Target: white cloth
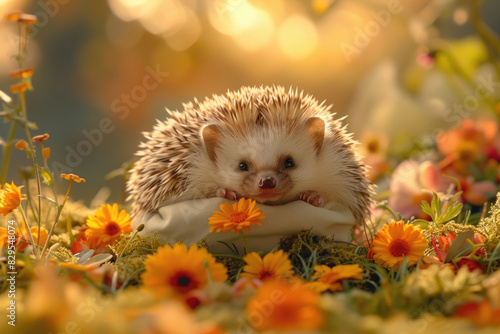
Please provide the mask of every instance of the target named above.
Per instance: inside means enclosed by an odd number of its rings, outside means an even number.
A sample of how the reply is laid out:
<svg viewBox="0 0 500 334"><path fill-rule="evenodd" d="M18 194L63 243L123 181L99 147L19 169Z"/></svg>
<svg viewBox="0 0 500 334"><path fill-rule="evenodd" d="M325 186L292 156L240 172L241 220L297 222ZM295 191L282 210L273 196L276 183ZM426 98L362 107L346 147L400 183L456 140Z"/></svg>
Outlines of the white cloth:
<svg viewBox="0 0 500 334"><path fill-rule="evenodd" d="M328 209L315 207L303 201L296 201L284 205L276 206L259 205L266 218L261 221L262 225L254 225L250 227L250 233L244 235L250 251L260 251L269 252L279 244L280 238L295 234L305 229L310 229L318 235L329 236L334 235L336 241L351 241L351 230L355 223L354 216L348 208L337 204L327 205ZM190 245L205 238L209 246L210 251L214 253L232 253L227 247L218 241L222 241L230 245L234 243L242 254L243 245L239 233L231 232L215 232L209 233L210 227L208 221L215 211L220 211L220 204L227 202L232 202L222 198L203 199L186 201L161 207L155 214L144 214L133 221L132 225L135 230L140 224L145 223L142 235L156 232L161 242L173 244L180 241Z"/></svg>

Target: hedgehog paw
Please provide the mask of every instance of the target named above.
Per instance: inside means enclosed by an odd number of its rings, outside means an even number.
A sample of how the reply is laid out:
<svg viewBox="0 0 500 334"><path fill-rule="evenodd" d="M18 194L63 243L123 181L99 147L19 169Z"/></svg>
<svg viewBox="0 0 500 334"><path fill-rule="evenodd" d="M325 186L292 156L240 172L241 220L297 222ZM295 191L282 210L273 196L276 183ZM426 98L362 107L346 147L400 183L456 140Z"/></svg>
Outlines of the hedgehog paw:
<svg viewBox="0 0 500 334"><path fill-rule="evenodd" d="M218 188L215 193L215 197L217 197L224 198L228 200L237 200L241 197L235 192L227 189L222 188Z"/></svg>
<svg viewBox="0 0 500 334"><path fill-rule="evenodd" d="M300 196L300 200L304 201L314 206L319 207L323 207L324 203L324 200L320 193L311 191L303 192Z"/></svg>

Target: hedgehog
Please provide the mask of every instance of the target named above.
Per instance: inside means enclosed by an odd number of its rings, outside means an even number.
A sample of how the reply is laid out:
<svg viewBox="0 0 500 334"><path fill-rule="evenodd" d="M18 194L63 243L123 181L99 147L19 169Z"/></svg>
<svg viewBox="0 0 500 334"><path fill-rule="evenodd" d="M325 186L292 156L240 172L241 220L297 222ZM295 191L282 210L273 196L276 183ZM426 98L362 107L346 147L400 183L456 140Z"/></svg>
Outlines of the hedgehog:
<svg viewBox="0 0 500 334"><path fill-rule="evenodd" d="M200 102L196 99L192 102L183 104L183 112L167 110L168 116L164 121L158 120L152 131L143 133L147 141L141 143L136 155L140 157L131 171L127 187L132 203L132 215L135 219L145 213L153 213L162 206L187 200L218 197L234 200L244 197L265 205L281 205L294 201L302 200L316 207L323 207L329 203L336 203L347 206L351 211L357 223L362 223L369 214L368 208L371 202L372 186L365 176L365 169L354 149L356 143L342 124L343 118L335 119L330 107L310 96L291 88L287 90L280 86L262 87L243 87L237 91L229 91L224 95L215 95Z"/></svg>

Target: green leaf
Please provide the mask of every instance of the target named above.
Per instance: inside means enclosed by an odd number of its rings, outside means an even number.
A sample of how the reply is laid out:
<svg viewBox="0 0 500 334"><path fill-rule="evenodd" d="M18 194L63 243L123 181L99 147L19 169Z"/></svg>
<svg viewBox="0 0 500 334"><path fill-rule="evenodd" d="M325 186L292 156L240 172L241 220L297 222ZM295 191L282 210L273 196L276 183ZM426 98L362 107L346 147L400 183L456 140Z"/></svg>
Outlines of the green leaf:
<svg viewBox="0 0 500 334"><path fill-rule="evenodd" d="M417 219L413 221L412 220L411 224L417 226L421 227L423 229L427 229L429 225L429 222L425 220L421 219Z"/></svg>
<svg viewBox="0 0 500 334"><path fill-rule="evenodd" d="M466 240L471 240L472 241L474 237L474 233L471 229L466 231L462 232L455 238L450 246L447 256L445 260L445 263L449 262L464 248L468 246L469 246L469 244Z"/></svg>
<svg viewBox="0 0 500 334"><path fill-rule="evenodd" d="M28 121L27 124L28 127L33 130L38 130L38 126L35 124L37 123L31 122Z"/></svg>
<svg viewBox="0 0 500 334"><path fill-rule="evenodd" d="M41 181L49 186L51 186L53 182L52 177L52 175L44 168L42 168L41 175L43 179L43 181Z"/></svg>

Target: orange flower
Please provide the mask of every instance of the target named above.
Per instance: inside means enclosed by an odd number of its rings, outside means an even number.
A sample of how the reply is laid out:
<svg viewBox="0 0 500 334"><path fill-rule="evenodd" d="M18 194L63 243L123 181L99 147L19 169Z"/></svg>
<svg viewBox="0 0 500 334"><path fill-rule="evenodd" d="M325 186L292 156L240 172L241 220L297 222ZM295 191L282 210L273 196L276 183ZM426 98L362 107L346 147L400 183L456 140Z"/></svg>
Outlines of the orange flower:
<svg viewBox="0 0 500 334"><path fill-rule="evenodd" d="M0 184L0 213L4 216L10 213L19 206L22 199L22 196L20 190L21 187L17 187L12 180L11 184L6 183L2 189Z"/></svg>
<svg viewBox="0 0 500 334"><path fill-rule="evenodd" d="M209 224L211 225L210 232L216 231L217 232L226 232L233 231L238 233L242 230L248 233L250 232L250 226L255 225L263 225L258 219L264 219L265 216L258 207L256 209L256 201L249 199L242 198L235 204L224 203L220 205L220 211L216 211L213 216L209 218Z"/></svg>
<svg viewBox="0 0 500 334"><path fill-rule="evenodd" d="M308 283L308 286L315 291L319 292L328 291L339 291L343 290L342 281L348 279L357 279L359 280L363 278L362 274L364 270L357 264L352 265L338 265L331 268L325 265L318 265L314 267L315 273L312 278L318 280Z"/></svg>
<svg viewBox="0 0 500 334"><path fill-rule="evenodd" d="M12 73L9 75L13 78L25 78L29 77L33 75L34 71L34 70L30 68L28 69L23 69Z"/></svg>
<svg viewBox="0 0 500 334"><path fill-rule="evenodd" d="M32 140L33 143L38 142L42 142L49 138L50 135L48 133L44 133L46 134L38 135L33 137Z"/></svg>
<svg viewBox="0 0 500 334"><path fill-rule="evenodd" d="M319 294L311 290L301 283L291 284L281 280L268 280L258 289L256 295L250 299L246 307L246 315L251 326L260 331L273 330L283 331L312 330L318 329L322 327L325 321L325 316L319 306L320 297Z"/></svg>
<svg viewBox="0 0 500 334"><path fill-rule="evenodd" d="M494 308L491 303L491 302L485 299L479 303L472 302L468 302L459 307L454 313L455 316L462 318L466 318L473 322L476 326L481 327L492 326L500 326L500 308Z"/></svg>
<svg viewBox="0 0 500 334"><path fill-rule="evenodd" d="M13 240L13 242L11 243L9 239L9 232L7 229L3 228L0 227L0 248L2 248L4 246L8 246L12 244L16 244L19 239L19 234L17 230L12 234L13 236L11 240Z"/></svg>
<svg viewBox="0 0 500 334"><path fill-rule="evenodd" d="M118 206L116 203L112 205L102 205L101 208L96 210L95 216L89 216L87 220L87 226L89 227L85 232L86 239L85 244L91 249L96 249L103 248L114 243L121 235L132 232L133 230L131 226L130 216L123 210L119 212Z"/></svg>
<svg viewBox="0 0 500 334"><path fill-rule="evenodd" d="M226 268L222 263L217 263L214 257L208 253L207 248L200 248L195 244L189 248L184 244L175 244L173 247L167 244L165 246L158 248L157 253L148 256L145 261L145 265L146 271L142 274L142 279L145 287L154 289L163 288L169 292L184 295L192 291L201 289L207 285L209 281L209 274L212 281L217 282L222 282L227 279Z"/></svg>
<svg viewBox="0 0 500 334"><path fill-rule="evenodd" d="M379 231L375 235L373 242L373 258L376 263L388 268L390 267L399 268L403 262L403 258L405 258L409 266L415 264L423 254L428 245L428 243L420 228L410 224L406 224L402 221L392 222L385 226Z"/></svg>
<svg viewBox="0 0 500 334"><path fill-rule="evenodd" d="M42 149L42 155L45 160L49 159L51 151L49 147L47 147Z"/></svg>
<svg viewBox="0 0 500 334"><path fill-rule="evenodd" d="M22 139L17 142L16 141L15 147L20 150L25 150L27 147L27 142Z"/></svg>
<svg viewBox="0 0 500 334"><path fill-rule="evenodd" d="M262 280L278 278L286 278L292 276L293 273L292 268L293 268L287 253L283 252L283 249L273 253L269 253L262 258L257 253L253 252L248 254L243 258L247 264L243 269L244 272L239 276L242 278L252 279L256 278Z"/></svg>
<svg viewBox="0 0 500 334"><path fill-rule="evenodd" d="M40 236L40 240L38 240L39 236L39 231L38 226L34 226L30 228L30 229L33 240L38 246L44 247L46 242L48 238L48 232L45 228L41 228ZM19 242L18 251L21 252L30 244L30 239L26 228L24 224L23 224L22 228L21 241Z"/></svg>
<svg viewBox="0 0 500 334"><path fill-rule="evenodd" d="M11 92L14 94L27 91L28 89L28 85L25 83L18 83L20 84L11 85L10 88Z"/></svg>
<svg viewBox="0 0 500 334"><path fill-rule="evenodd" d="M7 20L13 21L17 21L21 23L31 24L35 24L37 21L37 19L35 15L28 14L21 12L17 12L9 14L6 17Z"/></svg>
<svg viewBox="0 0 500 334"><path fill-rule="evenodd" d="M62 173L60 176L60 177L70 181L74 181L78 183L84 182L85 184L85 180L84 178L80 178L78 175L72 174L66 174Z"/></svg>

